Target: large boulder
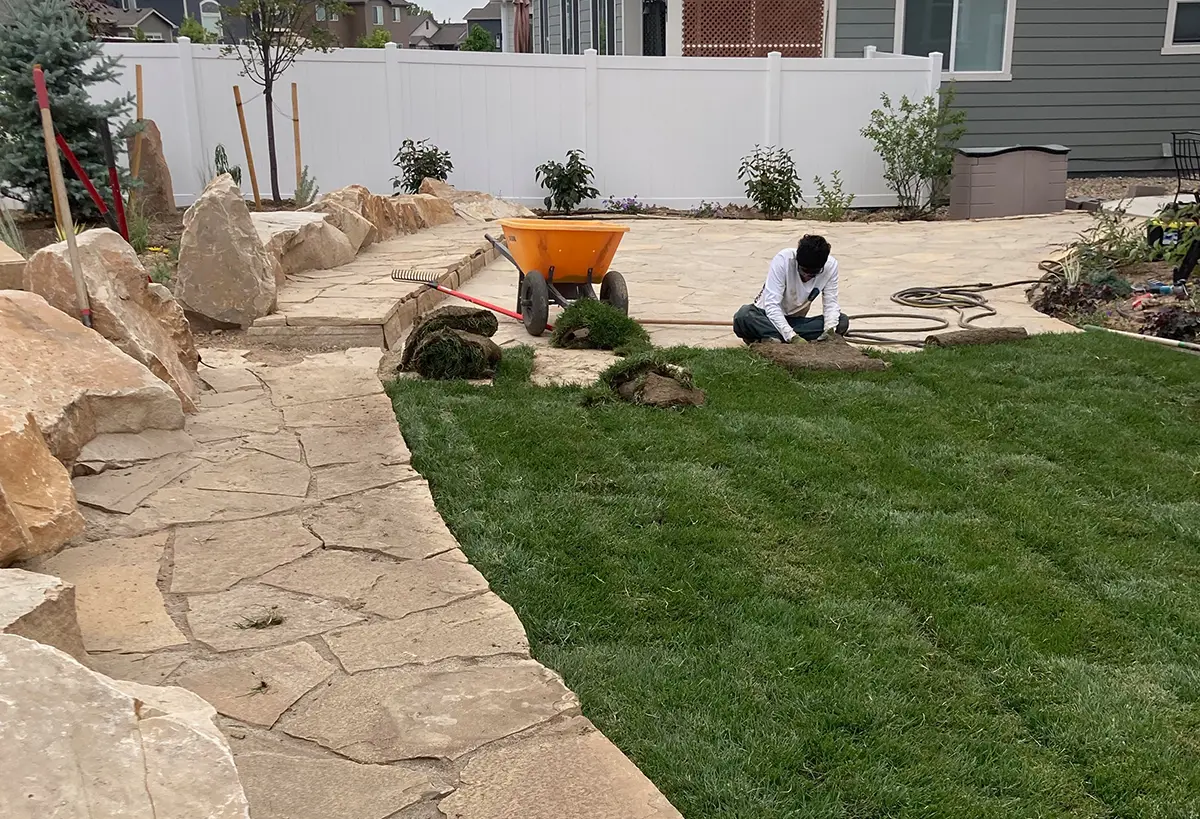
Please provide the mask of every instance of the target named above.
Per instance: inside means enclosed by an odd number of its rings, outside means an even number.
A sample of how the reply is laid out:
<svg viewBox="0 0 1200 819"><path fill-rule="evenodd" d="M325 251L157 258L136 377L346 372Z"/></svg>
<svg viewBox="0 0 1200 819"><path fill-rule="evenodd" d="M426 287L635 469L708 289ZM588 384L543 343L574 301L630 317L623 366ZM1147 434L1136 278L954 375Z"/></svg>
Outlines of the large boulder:
<svg viewBox="0 0 1200 819"><path fill-rule="evenodd" d="M150 217L175 214L176 208L170 170L165 157L161 134L154 120L143 120L144 126L141 136L139 173L141 184L137 189L134 197L137 207L143 215ZM128 139L128 146L130 161L134 155L134 148L137 136Z"/></svg>
<svg viewBox="0 0 1200 819"><path fill-rule="evenodd" d="M255 213L250 215L265 250L277 263L276 283L281 286L288 275L293 275L310 270L324 270L336 268L353 260L357 252L346 235L329 222L324 214L311 212L281 212Z"/></svg>
<svg viewBox="0 0 1200 819"><path fill-rule="evenodd" d="M179 688L150 686L111 679L88 669L60 650L19 636L0 634L0 698L4 715L0 729L0 815L10 819L80 816L132 819L249 819L249 810L229 746L215 725L215 710L195 694Z"/></svg>
<svg viewBox="0 0 1200 819"><path fill-rule="evenodd" d="M0 410L0 566L54 552L69 539L83 531L84 521L78 510L69 472L51 453L32 414L26 415Z"/></svg>
<svg viewBox="0 0 1200 819"><path fill-rule="evenodd" d="M216 326L248 327L255 319L270 313L276 305L277 284L271 263L258 234L240 190L227 173L213 180L184 216L178 268L174 294L186 311Z"/></svg>
<svg viewBox="0 0 1200 819"><path fill-rule="evenodd" d="M145 365L176 391L186 412L194 412L199 390L196 372L198 362L188 323L178 303L172 298L164 299L159 291L152 291L146 272L133 248L118 234L107 228L85 231L76 240L81 271L86 284L95 329L128 355ZM43 296L53 306L73 317L77 312L76 288L66 243L62 242L39 250L30 260L25 275L25 289Z"/></svg>
<svg viewBox="0 0 1200 819"><path fill-rule="evenodd" d="M56 577L17 569L2 569L0 573L0 632L19 636L55 647L81 661L85 661L87 656L83 645L75 607L75 586Z"/></svg>
<svg viewBox="0 0 1200 819"><path fill-rule="evenodd" d="M420 186L420 193L432 196L451 204L454 211L459 217L472 222L485 222L505 218L534 218L533 212L521 205L503 200L486 193L475 191L461 191L445 182L427 177Z"/></svg>
<svg viewBox="0 0 1200 819"><path fill-rule="evenodd" d="M0 291L0 402L0 411L16 412L22 420L26 412L32 412L53 456L63 463L72 463L85 444L101 433L138 432L148 429L182 429L184 418L180 400L173 390L145 367L78 320L50 306L40 295L18 291Z"/></svg>
<svg viewBox="0 0 1200 819"><path fill-rule="evenodd" d="M22 289L26 260L22 255L0 240L0 290L15 289Z"/></svg>
<svg viewBox="0 0 1200 819"><path fill-rule="evenodd" d="M457 218L454 206L450 202L429 194L419 193L418 194L393 197L394 201L401 207L410 208L414 210L421 228L428 228L455 222Z"/></svg>
<svg viewBox="0 0 1200 819"><path fill-rule="evenodd" d="M375 242L378 232L374 225L358 212L333 201L323 200L306 207L301 211L325 214L327 221L344 234L355 253Z"/></svg>
<svg viewBox="0 0 1200 819"><path fill-rule="evenodd" d="M421 194L408 196L383 196L371 193L368 189L360 185L352 185L329 193L323 197L322 202L341 206L362 216L375 228L377 241L382 241L401 234L413 233L425 228L456 221L452 206L445 202L439 202L436 197Z"/></svg>

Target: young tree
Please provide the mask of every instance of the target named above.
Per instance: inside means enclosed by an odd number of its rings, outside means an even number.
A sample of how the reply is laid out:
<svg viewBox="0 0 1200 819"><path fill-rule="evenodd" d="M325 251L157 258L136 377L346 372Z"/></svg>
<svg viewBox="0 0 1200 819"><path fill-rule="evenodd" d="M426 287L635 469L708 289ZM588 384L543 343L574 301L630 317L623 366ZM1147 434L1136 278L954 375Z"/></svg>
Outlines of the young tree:
<svg viewBox="0 0 1200 819"><path fill-rule="evenodd" d="M364 35L359 38L356 44L357 48L385 48L387 43L391 42L391 36L387 29L383 28L375 28L370 35Z"/></svg>
<svg viewBox="0 0 1200 819"><path fill-rule="evenodd" d="M184 19L179 28L179 35L188 37L191 42L195 44L210 44L215 43L217 38L202 25L199 21L194 18L189 16Z"/></svg>
<svg viewBox="0 0 1200 819"><path fill-rule="evenodd" d="M24 203L29 212L44 214L53 212L51 187L31 66L41 64L44 69L54 123L77 156L88 176L96 182L107 179L107 167L95 124L101 117L110 121L116 137L133 100L127 95L102 104L93 101L92 87L118 78L118 60L103 55L100 44L91 37L85 17L67 0L9 0L13 16L8 26L0 26L0 194ZM68 196L74 213L93 213L93 206L82 185L68 174ZM122 141L114 138L114 145L119 146Z"/></svg>
<svg viewBox="0 0 1200 819"><path fill-rule="evenodd" d="M478 24L472 24L469 33L460 46L460 51L494 52L497 50L495 44L494 37L488 31Z"/></svg>
<svg viewBox="0 0 1200 819"><path fill-rule="evenodd" d="M238 0L222 10L227 36L226 54L236 54L242 64L242 74L263 89L266 116L271 189L273 202L280 204L274 120L274 85L305 49L328 51L337 44L328 29L317 22L317 9L322 9L326 18L332 14L350 14L351 8L341 0Z"/></svg>

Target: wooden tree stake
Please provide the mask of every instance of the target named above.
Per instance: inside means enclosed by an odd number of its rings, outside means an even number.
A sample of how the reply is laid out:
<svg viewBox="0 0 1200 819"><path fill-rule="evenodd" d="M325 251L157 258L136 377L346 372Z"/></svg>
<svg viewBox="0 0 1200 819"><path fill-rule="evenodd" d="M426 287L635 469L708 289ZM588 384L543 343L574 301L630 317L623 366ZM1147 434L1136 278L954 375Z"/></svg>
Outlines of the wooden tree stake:
<svg viewBox="0 0 1200 819"><path fill-rule="evenodd" d="M251 146L239 86L235 85L233 89L247 163L248 172L250 176L256 208L259 212L263 209L252 154Z"/></svg>
<svg viewBox="0 0 1200 819"><path fill-rule="evenodd" d="M291 83L292 105L292 114L294 135L295 153L296 183L296 190L299 191L303 173L303 165L301 157L301 143L300 124L298 108L298 88L296 83Z"/></svg>

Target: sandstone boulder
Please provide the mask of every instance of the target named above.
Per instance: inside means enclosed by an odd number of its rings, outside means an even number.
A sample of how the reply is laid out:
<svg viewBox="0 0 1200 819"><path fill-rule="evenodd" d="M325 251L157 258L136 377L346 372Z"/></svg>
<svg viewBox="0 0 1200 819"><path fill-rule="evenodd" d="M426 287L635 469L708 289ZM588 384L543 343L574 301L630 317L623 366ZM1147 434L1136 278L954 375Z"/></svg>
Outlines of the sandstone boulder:
<svg viewBox="0 0 1200 819"><path fill-rule="evenodd" d="M227 173L212 181L184 216L178 269L176 274L175 295L186 311L216 326L249 326L255 319L270 313L275 307L277 290L275 274L239 189Z"/></svg>
<svg viewBox="0 0 1200 819"><path fill-rule="evenodd" d="M352 185L325 195L321 202L339 205L359 214L375 227L378 241L382 241L400 234L413 233L422 229L454 221L453 207L447 207L445 202L439 203L435 197L418 194L414 196L383 196L372 193L362 185Z"/></svg>
<svg viewBox="0 0 1200 819"><path fill-rule="evenodd" d="M324 214L312 212L280 212L250 214L266 252L277 261L276 284L282 285L287 276L310 270L325 270L335 268L353 260L357 252L346 235L329 222Z"/></svg>
<svg viewBox="0 0 1200 819"><path fill-rule="evenodd" d="M4 243L0 241L0 290L14 289L23 289L23 280L26 261L22 255Z"/></svg>
<svg viewBox="0 0 1200 819"><path fill-rule="evenodd" d="M86 656L76 615L74 586L55 577L17 569L0 569L0 632L19 636L57 648L78 660L85 661Z"/></svg>
<svg viewBox="0 0 1200 819"><path fill-rule="evenodd" d="M486 193L474 191L460 191L450 184L427 177L422 183L420 189L420 194L428 194L451 204L454 211L458 216L472 222L481 222L492 221L503 218L534 218L533 212L521 205L503 200Z"/></svg>
<svg viewBox="0 0 1200 819"><path fill-rule="evenodd" d="M59 650L15 635L0 635L0 701L6 705L0 728L0 814L8 819L41 819L60 816L121 817L125 819L248 819L249 811L229 747L214 724L215 710L194 694L178 688L162 688L114 680L90 670Z"/></svg>
<svg viewBox="0 0 1200 819"><path fill-rule="evenodd" d="M141 136L139 173L141 184L136 190L135 201L142 214L148 217L175 214L176 208L170 170L166 160L160 131L154 120L143 120L144 126ZM128 140L128 155L132 161L136 136Z"/></svg>
<svg viewBox="0 0 1200 819"><path fill-rule="evenodd" d="M50 306L40 295L18 291L2 291L0 299L0 408L23 418L26 412L32 412L51 452L62 463L71 463L86 443L100 433L140 432L146 429L181 429L184 419L180 399L169 386L94 330L85 327L79 320Z"/></svg>
<svg viewBox="0 0 1200 819"><path fill-rule="evenodd" d="M69 472L50 452L32 414L24 415L0 410L0 566L55 551L70 538L83 531L84 521L78 510Z"/></svg>
<svg viewBox="0 0 1200 819"><path fill-rule="evenodd" d="M421 228L428 228L455 222L457 218L454 206L450 202L428 194L420 193L414 195L398 196L393 198L402 206L413 208L416 212Z"/></svg>
<svg viewBox="0 0 1200 819"><path fill-rule="evenodd" d="M321 213L326 215L327 221L345 235L355 253L376 241L377 231L373 224L358 212L332 201L323 200L302 209L303 212Z"/></svg>
<svg viewBox="0 0 1200 819"><path fill-rule="evenodd" d="M152 285L133 248L118 234L107 228L85 231L76 240L81 270L86 283L95 329L128 355L143 364L175 390L186 412L195 412L199 388L196 376L197 357L188 322L174 298L162 298L160 285ZM65 241L37 251L29 261L25 274L25 289L43 296L53 306L70 316L77 315L77 303L74 278Z"/></svg>

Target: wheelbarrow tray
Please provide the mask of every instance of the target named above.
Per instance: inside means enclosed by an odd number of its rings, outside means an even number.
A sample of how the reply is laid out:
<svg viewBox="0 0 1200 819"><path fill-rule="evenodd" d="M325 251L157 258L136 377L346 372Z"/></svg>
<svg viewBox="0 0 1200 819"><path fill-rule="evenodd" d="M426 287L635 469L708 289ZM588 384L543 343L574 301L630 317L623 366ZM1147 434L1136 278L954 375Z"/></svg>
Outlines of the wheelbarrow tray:
<svg viewBox="0 0 1200 819"><path fill-rule="evenodd" d="M525 219L500 219L508 250L522 273L537 271L555 284L588 284L600 284L607 273L623 236L629 230L628 226L600 221Z"/></svg>

